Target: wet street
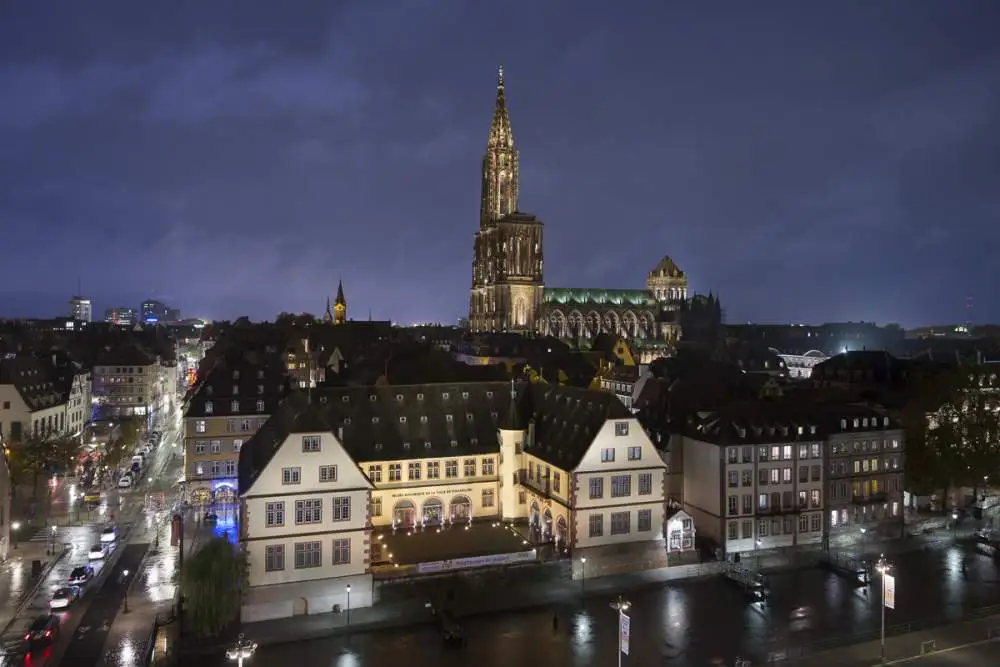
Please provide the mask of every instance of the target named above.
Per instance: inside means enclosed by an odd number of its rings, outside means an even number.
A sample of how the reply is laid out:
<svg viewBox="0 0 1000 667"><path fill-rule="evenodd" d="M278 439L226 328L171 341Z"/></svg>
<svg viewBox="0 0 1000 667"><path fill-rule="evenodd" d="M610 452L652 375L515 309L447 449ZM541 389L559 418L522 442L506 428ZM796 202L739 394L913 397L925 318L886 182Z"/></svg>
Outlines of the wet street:
<svg viewBox="0 0 1000 667"><path fill-rule="evenodd" d="M732 664L737 655L752 658L757 665L768 652L879 629L878 590L855 589L843 579L825 570L816 569L771 576L772 600L766 608L746 605L740 593L723 579L684 582L630 596L631 650L623 665L704 665L706 660L719 656ZM609 608L610 598L588 600L584 605L468 619L463 625L469 643L462 649L445 648L431 625L259 648L248 667L280 667L292 660L303 664L340 667L381 664L422 664L496 666L515 664L543 664L552 667L616 664L616 612ZM888 611L887 624L896 625L945 614L957 620L965 610L1000 604L1000 577L993 560L956 546L945 549L913 552L900 556L895 564L897 611ZM226 661L223 655L198 662L221 667ZM969 558L966 579L961 570L962 557ZM559 613L558 627L553 627L553 612Z"/></svg>

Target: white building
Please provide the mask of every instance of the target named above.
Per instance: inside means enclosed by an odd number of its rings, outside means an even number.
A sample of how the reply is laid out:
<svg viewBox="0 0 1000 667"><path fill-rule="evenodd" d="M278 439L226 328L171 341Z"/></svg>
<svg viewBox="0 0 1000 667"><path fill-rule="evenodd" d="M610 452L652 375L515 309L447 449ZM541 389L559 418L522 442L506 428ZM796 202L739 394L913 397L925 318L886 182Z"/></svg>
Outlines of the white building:
<svg viewBox="0 0 1000 667"><path fill-rule="evenodd" d="M639 424L613 394L545 384L523 385L518 393L506 383L467 383L459 384L325 388L292 394L240 451L239 486L243 503L242 536L251 564L250 589L244 620L286 616L305 611L329 611L333 604L345 605L346 584L352 585L352 606L371 605L370 582L361 578L381 555L369 551L368 531L377 526L403 527L475 520L524 522L537 543L551 543L573 555L576 570L586 555L588 576L665 564L665 464ZM364 551L346 563L334 563L322 555L322 565L306 568L291 577L276 574L268 563L267 546L295 547L284 534L327 536L320 547L325 553L336 529L355 547L363 541ZM301 525L287 531L269 527L259 514L286 508L305 499L325 514L308 532ZM365 507L366 515L333 525L327 522L328 506L336 497L349 497L351 508ZM275 480L301 479L300 483L280 483ZM334 466L333 472L313 468Z"/></svg>
<svg viewBox="0 0 1000 667"><path fill-rule="evenodd" d="M330 611L339 608L372 606L373 584L369 568L371 524L369 520L371 484L334 435L326 431L325 424L312 418L312 413L306 413L282 430L278 424L267 425L255 436L259 443L272 438L273 456L258 469L248 457L241 478L241 539L249 563L248 586L241 617L243 622Z"/></svg>
<svg viewBox="0 0 1000 667"><path fill-rule="evenodd" d="M734 405L703 415L681 439L684 467L684 508L694 519L701 536L710 538L727 553L750 553L764 549L780 548L821 542L824 534L823 518L825 434L820 416L786 403L764 402Z"/></svg>
<svg viewBox="0 0 1000 667"><path fill-rule="evenodd" d="M11 491L12 493L10 474L5 457L0 457L0 561L5 561L10 556L11 540Z"/></svg>
<svg viewBox="0 0 1000 667"><path fill-rule="evenodd" d="M66 399L54 380L52 369L41 358L28 354L9 355L0 361L0 439L14 441L71 434L67 420Z"/></svg>
<svg viewBox="0 0 1000 667"><path fill-rule="evenodd" d="M169 385L167 368L153 355L131 344L113 347L107 346L98 356L93 369L92 401L99 409L102 418L130 417L134 416L149 417L164 405L168 391L174 391L176 384L176 375L173 385Z"/></svg>
<svg viewBox="0 0 1000 667"><path fill-rule="evenodd" d="M69 302L69 316L75 320L84 322L90 324L93 320L92 303L90 298L82 296L73 296Z"/></svg>

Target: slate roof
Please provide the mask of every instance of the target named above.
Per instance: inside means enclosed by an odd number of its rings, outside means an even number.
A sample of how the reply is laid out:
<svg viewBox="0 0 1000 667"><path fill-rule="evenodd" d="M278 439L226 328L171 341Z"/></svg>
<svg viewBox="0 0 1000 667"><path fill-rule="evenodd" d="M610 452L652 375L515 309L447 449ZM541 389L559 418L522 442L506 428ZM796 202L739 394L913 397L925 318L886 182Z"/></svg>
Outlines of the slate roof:
<svg viewBox="0 0 1000 667"><path fill-rule="evenodd" d="M107 345L98 352L94 362L94 366L150 366L157 362L156 357L133 343L121 343L114 345Z"/></svg>
<svg viewBox="0 0 1000 667"><path fill-rule="evenodd" d="M663 256L654 268L649 274L649 277L664 277L685 278L684 272L678 268L675 262L668 256Z"/></svg>
<svg viewBox="0 0 1000 667"><path fill-rule="evenodd" d="M619 400L611 394L570 387L536 384L516 385L515 416L511 416L511 394L509 382L488 382L426 385L326 388L292 392L241 450L239 468L239 489L248 491L286 438L292 433L334 432L354 461L390 461L436 457L498 454L498 427L513 418L521 427L533 422L534 440L526 445L536 457L568 471L577 466L606 419L624 419L632 417Z"/></svg>
<svg viewBox="0 0 1000 667"><path fill-rule="evenodd" d="M216 359L209 369L199 369L199 381L189 392L185 399L185 418L192 418L272 414L290 391L289 381L278 356L232 350ZM264 400L264 410L258 410L257 406L259 400ZM211 403L211 413L206 410L206 403ZM232 409L235 400L237 409Z"/></svg>
<svg viewBox="0 0 1000 667"><path fill-rule="evenodd" d="M616 306L657 307L658 303L649 291L644 289L564 288L544 288L543 295L543 302L547 304L573 306Z"/></svg>
<svg viewBox="0 0 1000 667"><path fill-rule="evenodd" d="M52 407L64 402L60 388L56 385L51 368L41 359L31 354L23 353L15 356L9 356L0 360L0 384L13 385L21 396L28 408L32 412Z"/></svg>

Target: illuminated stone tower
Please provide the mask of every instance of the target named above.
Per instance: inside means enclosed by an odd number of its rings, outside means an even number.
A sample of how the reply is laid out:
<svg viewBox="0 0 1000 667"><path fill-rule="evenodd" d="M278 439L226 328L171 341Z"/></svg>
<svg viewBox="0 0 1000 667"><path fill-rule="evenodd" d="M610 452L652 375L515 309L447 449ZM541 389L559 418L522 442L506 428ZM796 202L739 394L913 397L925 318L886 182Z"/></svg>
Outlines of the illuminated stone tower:
<svg viewBox="0 0 1000 667"><path fill-rule="evenodd" d="M344 294L342 283L342 281L338 281L338 288L333 308L333 324L337 325L342 324L347 321L347 303Z"/></svg>
<svg viewBox="0 0 1000 667"><path fill-rule="evenodd" d="M533 216L518 211L519 179L519 155L515 146L506 101L503 68L498 73L495 107L488 137L486 152L482 161L480 223L475 237L473 271L469 315L470 329L478 332L501 331L528 333L537 333L542 305L543 281L543 224Z"/></svg>

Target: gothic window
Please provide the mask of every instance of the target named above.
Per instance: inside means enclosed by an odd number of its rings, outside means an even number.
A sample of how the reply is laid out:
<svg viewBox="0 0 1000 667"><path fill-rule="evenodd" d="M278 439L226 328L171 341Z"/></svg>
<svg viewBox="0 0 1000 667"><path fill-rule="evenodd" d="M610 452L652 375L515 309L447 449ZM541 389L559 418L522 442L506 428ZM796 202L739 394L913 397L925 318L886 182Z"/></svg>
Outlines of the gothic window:
<svg viewBox="0 0 1000 667"><path fill-rule="evenodd" d="M501 172L498 177L499 212L500 217L510 214L510 180L509 175L505 172Z"/></svg>
<svg viewBox="0 0 1000 667"><path fill-rule="evenodd" d="M523 327L527 325L527 320L528 310L526 301L523 296L518 296L515 301L514 306L514 322L516 326Z"/></svg>

